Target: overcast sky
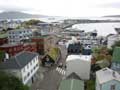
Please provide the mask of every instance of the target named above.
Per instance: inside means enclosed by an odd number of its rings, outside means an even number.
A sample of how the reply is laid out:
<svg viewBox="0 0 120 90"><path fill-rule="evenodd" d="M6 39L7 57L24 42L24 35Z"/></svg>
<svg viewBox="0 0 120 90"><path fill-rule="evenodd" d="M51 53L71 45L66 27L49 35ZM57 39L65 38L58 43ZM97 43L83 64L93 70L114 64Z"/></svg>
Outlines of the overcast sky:
<svg viewBox="0 0 120 90"><path fill-rule="evenodd" d="M21 11L30 13L35 14L49 15L58 16L63 16L78 17L95 16L113 15L117 14L118 15L120 15L120 0L0 0L0 11Z"/></svg>

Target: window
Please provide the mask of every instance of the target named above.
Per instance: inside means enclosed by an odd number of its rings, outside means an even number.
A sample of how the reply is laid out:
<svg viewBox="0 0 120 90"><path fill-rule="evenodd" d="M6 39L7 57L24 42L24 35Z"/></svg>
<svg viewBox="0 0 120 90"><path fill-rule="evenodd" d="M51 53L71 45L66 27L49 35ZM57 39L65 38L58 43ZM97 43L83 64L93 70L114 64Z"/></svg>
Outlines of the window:
<svg viewBox="0 0 120 90"><path fill-rule="evenodd" d="M31 74L33 71L34 70L31 70Z"/></svg>
<svg viewBox="0 0 120 90"><path fill-rule="evenodd" d="M35 65L34 67L34 71L36 69Z"/></svg>
<svg viewBox="0 0 120 90"><path fill-rule="evenodd" d="M40 65L36 64L36 68L37 67Z"/></svg>
<svg viewBox="0 0 120 90"><path fill-rule="evenodd" d="M23 68L23 72L25 72L25 68Z"/></svg>
<svg viewBox="0 0 120 90"><path fill-rule="evenodd" d="M31 60L30 65L32 65L32 61Z"/></svg>
<svg viewBox="0 0 120 90"><path fill-rule="evenodd" d="M22 36L19 36L19 38L22 38Z"/></svg>
<svg viewBox="0 0 120 90"><path fill-rule="evenodd" d="M29 68L29 64L28 63L27 68Z"/></svg>
<svg viewBox="0 0 120 90"><path fill-rule="evenodd" d="M31 76L30 75L30 73L28 71L27 77Z"/></svg>
<svg viewBox="0 0 120 90"><path fill-rule="evenodd" d="M111 85L111 89L109 90L115 90L115 85Z"/></svg>

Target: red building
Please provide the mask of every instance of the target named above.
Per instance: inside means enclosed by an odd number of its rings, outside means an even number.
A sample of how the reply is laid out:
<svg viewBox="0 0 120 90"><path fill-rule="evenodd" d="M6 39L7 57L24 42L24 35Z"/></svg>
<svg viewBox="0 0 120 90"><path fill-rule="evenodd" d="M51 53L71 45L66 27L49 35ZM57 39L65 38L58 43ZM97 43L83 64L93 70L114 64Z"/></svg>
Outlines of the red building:
<svg viewBox="0 0 120 90"><path fill-rule="evenodd" d="M37 46L37 52L40 54L44 54L45 53L44 46L44 38L32 38L32 42L35 42Z"/></svg>
<svg viewBox="0 0 120 90"><path fill-rule="evenodd" d="M7 37L3 37L5 38L0 38L0 46L4 44L8 43L8 41Z"/></svg>
<svg viewBox="0 0 120 90"><path fill-rule="evenodd" d="M0 45L0 50L1 50L9 54L10 57L15 55L20 52L24 50L24 51L28 51L35 52L37 51L36 46L36 44L34 43L28 43L24 44L5 44L1 46Z"/></svg>
<svg viewBox="0 0 120 90"><path fill-rule="evenodd" d="M5 44L1 46L0 45L0 50L1 50L9 54L9 56L14 56L15 54L20 52L23 51L23 45L21 44Z"/></svg>
<svg viewBox="0 0 120 90"><path fill-rule="evenodd" d="M25 43L27 44L23 44L25 45L23 46L25 51L36 52L37 52L37 47L36 43Z"/></svg>
<svg viewBox="0 0 120 90"><path fill-rule="evenodd" d="M31 41L35 43L36 43L37 47L37 52L42 55L48 52L49 52L49 50L53 47L55 47L57 40L58 42L58 37L57 37L54 35L43 35L41 36L35 36L31 38Z"/></svg>

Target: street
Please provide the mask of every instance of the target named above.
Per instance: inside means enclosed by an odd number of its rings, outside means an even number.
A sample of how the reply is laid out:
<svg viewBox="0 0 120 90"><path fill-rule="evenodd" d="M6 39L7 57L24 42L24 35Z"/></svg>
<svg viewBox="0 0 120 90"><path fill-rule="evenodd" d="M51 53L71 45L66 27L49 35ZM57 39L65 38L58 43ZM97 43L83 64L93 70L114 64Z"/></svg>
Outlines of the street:
<svg viewBox="0 0 120 90"><path fill-rule="evenodd" d="M37 80L36 82L34 82L30 90L58 90L59 86L59 85L61 81L64 76L65 72L65 70L61 68L62 69L57 68L59 69L56 69L57 67L59 64L59 63L63 63L63 65L65 65L66 55L67 55L67 51L64 46L59 46L59 47L61 51L61 57L59 61L58 60L58 64L57 66L49 67L51 68L43 68L45 67L41 68L45 70L41 73L42 75L43 73L43 79L38 78L41 80ZM39 72L39 76L42 76L40 74L40 73ZM40 69L39 71L41 72Z"/></svg>

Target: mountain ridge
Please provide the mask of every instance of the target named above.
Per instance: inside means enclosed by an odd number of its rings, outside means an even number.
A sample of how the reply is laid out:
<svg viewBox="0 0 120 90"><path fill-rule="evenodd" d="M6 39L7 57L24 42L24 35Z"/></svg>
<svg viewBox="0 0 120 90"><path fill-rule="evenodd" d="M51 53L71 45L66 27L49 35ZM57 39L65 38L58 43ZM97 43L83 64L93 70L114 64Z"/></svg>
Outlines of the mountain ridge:
<svg viewBox="0 0 120 90"><path fill-rule="evenodd" d="M0 15L0 19L18 19L31 18L36 18L49 17L45 15L44 15L30 14L22 12L16 11L4 11L6 12L1 12Z"/></svg>
<svg viewBox="0 0 120 90"><path fill-rule="evenodd" d="M115 18L120 17L120 15L107 15L102 17L117 17Z"/></svg>

